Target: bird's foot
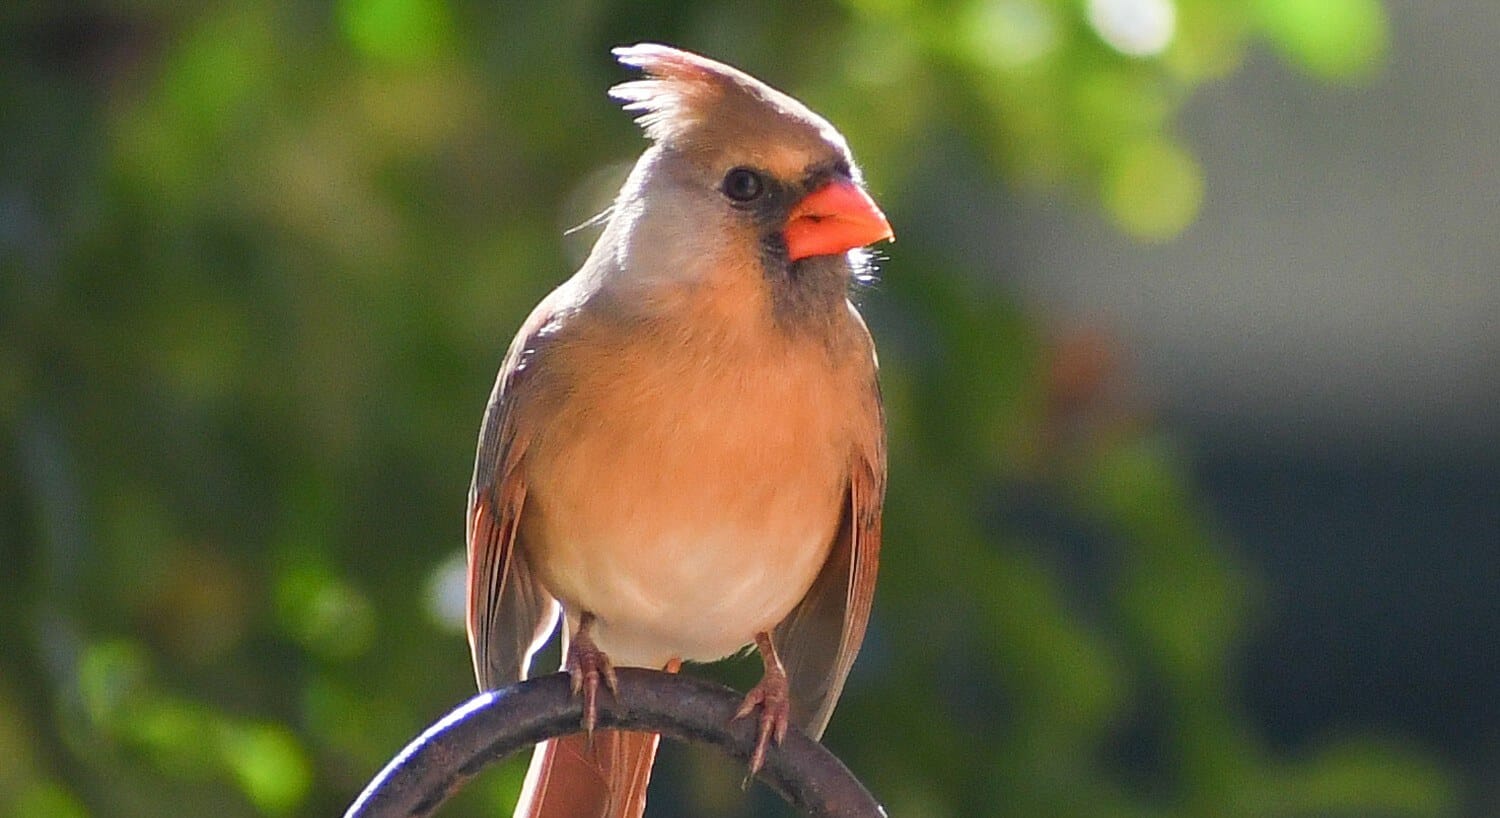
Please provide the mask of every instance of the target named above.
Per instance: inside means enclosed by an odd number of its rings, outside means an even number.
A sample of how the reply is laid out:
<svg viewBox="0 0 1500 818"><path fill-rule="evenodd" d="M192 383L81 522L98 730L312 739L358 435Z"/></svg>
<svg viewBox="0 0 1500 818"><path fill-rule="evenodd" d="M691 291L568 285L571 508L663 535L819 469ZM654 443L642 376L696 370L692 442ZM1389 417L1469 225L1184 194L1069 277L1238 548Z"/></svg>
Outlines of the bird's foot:
<svg viewBox="0 0 1500 818"><path fill-rule="evenodd" d="M748 773L742 785L747 786L751 778L759 772L764 763L766 754L771 744L780 745L784 739L790 723L790 698L788 678L767 636L762 635L757 641L765 666L765 674L759 683L748 692L732 720L744 718L759 708L757 740L750 759Z"/></svg>
<svg viewBox="0 0 1500 818"><path fill-rule="evenodd" d="M601 681L611 695L617 695L617 676L613 665L606 654L596 646L588 632L594 620L593 614L585 613L581 616L579 628L569 643L564 669L570 674L572 694L576 696L582 694L583 700L582 728L591 740L598 713L597 699Z"/></svg>

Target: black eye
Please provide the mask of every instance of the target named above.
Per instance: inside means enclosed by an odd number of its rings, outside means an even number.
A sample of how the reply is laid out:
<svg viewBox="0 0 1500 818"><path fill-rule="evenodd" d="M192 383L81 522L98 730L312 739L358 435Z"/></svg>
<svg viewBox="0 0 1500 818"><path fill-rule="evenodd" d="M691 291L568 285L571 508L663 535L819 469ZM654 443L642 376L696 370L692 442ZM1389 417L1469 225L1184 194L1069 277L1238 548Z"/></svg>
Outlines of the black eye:
<svg viewBox="0 0 1500 818"><path fill-rule="evenodd" d="M725 175L721 188L722 192L730 199L737 202L749 202L761 196L764 191L765 186L761 177L756 172L746 168L734 168Z"/></svg>

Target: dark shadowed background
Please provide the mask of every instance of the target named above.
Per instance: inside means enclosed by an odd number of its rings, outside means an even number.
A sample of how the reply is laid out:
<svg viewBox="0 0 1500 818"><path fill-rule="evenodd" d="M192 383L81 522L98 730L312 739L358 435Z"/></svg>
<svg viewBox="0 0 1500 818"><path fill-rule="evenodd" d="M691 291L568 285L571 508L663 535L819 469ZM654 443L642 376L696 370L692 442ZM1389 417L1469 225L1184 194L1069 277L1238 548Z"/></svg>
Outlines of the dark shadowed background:
<svg viewBox="0 0 1500 818"><path fill-rule="evenodd" d="M1480 0L976 0L815 3L463 3L446 0L256 0L188 5L23 3L0 13L0 662L0 816L337 815L393 752L473 689L460 620L464 501L480 414L503 350L527 309L580 260L593 234L562 234L601 208L644 141L603 92L624 77L608 47L653 38L722 57L801 97L845 131L896 231L877 285L858 294L881 348L893 451L883 570L872 632L826 739L897 816L1486 816L1500 814L1500 186L1500 7ZM652 797L652 815L746 815L775 809L764 790L741 795L733 763L669 746ZM478 778L443 815L508 815L525 765L519 758ZM754 679L753 659L709 671L740 686Z"/></svg>

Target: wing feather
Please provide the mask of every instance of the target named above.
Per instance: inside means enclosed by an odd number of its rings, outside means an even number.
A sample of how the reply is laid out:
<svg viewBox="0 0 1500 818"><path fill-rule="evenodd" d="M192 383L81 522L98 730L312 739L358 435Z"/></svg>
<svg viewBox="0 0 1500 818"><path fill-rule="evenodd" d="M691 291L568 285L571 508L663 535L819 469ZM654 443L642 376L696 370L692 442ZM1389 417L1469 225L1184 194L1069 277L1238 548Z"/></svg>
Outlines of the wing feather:
<svg viewBox="0 0 1500 818"><path fill-rule="evenodd" d="M773 636L789 679L793 722L813 737L820 737L827 725L861 645L871 613L881 542L881 520L886 472L884 426L878 386L873 386L868 407L871 435L854 454L844 512L829 557L806 596L775 631Z"/></svg>
<svg viewBox="0 0 1500 818"><path fill-rule="evenodd" d="M553 631L561 609L530 570L519 531L527 494L521 464L534 429L527 419L537 404L534 359L561 312L554 306L567 299L561 287L537 306L520 330L503 363L484 415L469 496L467 523L468 565L468 632L476 678L481 689L493 689L524 679L532 655Z"/></svg>

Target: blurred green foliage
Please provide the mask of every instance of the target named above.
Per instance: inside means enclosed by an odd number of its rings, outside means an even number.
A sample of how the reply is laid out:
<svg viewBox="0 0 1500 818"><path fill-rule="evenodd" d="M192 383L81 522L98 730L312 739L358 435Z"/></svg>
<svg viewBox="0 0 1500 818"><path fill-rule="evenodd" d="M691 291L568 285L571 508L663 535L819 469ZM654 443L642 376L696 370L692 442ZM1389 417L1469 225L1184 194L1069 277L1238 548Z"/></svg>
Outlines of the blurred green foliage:
<svg viewBox="0 0 1500 818"><path fill-rule="evenodd" d="M1049 328L920 226L969 216L962 201L918 214L916 196L964 167L986 167L997 185L1041 184L1080 193L1141 239L1168 239L1192 221L1211 178L1172 131L1178 107L1264 42L1315 78L1355 78L1377 69L1388 32L1378 0L1019 0L825 3L485 4L424 0L249 0L187 8L163 2L9 10L0 27L0 417L6 430L0 496L6 569L0 585L0 816L334 815L410 736L472 691L452 593L461 569L462 508L480 411L505 345L528 308L577 263L590 237L561 235L600 207L643 142L602 91L624 75L606 57L610 44L659 38L722 57L800 95L844 129L900 233L878 288L863 297L882 348L893 447L886 552L874 630L827 739L898 815L1439 815L1453 806L1449 775L1419 755L1382 739L1341 738L1298 759L1269 751L1236 709L1230 673L1256 590L1196 499L1177 444L1126 396L1107 336ZM659 809L745 811L734 772L700 760L665 774ZM479 779L446 815L505 813L519 786L520 760Z"/></svg>

